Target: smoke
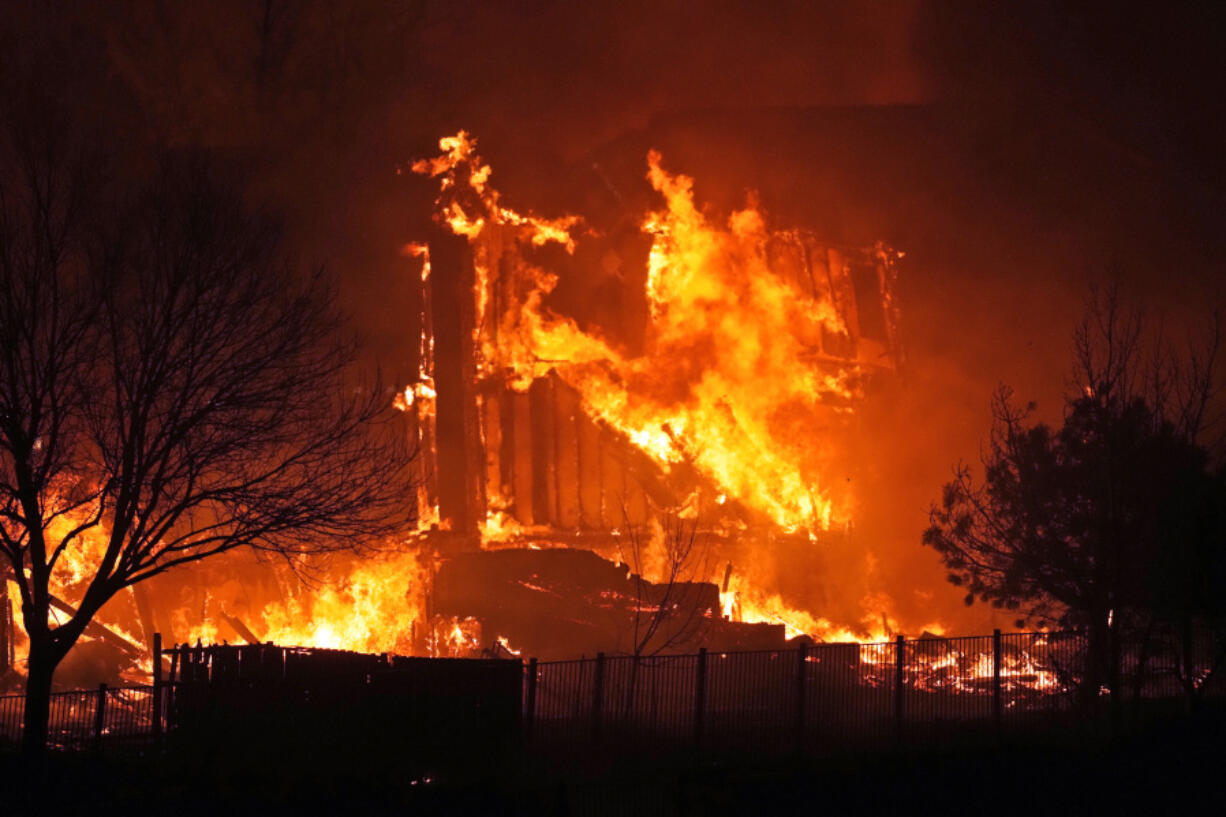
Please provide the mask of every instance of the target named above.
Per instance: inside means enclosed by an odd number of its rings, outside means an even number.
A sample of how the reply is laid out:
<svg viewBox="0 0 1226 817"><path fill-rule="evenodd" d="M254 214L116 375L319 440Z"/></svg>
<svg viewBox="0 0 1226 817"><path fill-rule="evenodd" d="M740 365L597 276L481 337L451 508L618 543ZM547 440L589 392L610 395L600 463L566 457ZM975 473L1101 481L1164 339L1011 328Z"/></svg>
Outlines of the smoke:
<svg viewBox="0 0 1226 817"><path fill-rule="evenodd" d="M465 118L465 126L520 154L532 152L573 160L626 131L646 124L656 112L682 109L914 103L928 98L928 83L911 52L910 29L918 3L845 4L836 2L708 3L699 9L689 4L655 2L486 4L471 1L431 5L421 37L432 92L454 116Z"/></svg>

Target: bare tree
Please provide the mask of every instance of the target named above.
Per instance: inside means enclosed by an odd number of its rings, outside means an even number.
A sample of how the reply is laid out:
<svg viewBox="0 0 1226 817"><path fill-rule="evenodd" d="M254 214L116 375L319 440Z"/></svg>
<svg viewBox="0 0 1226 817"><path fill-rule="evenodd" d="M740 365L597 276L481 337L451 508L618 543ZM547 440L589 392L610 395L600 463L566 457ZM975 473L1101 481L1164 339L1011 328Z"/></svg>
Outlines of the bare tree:
<svg viewBox="0 0 1226 817"><path fill-rule="evenodd" d="M666 516L656 543L655 565L648 565L650 543L645 543L641 533L632 526L623 509L628 534L629 553L621 552L621 558L631 567L634 589L631 646L632 663L622 702L622 718L631 719L639 691L640 669L645 659L662 654L691 641L698 636L707 620L706 615L712 601L718 606L716 586L704 582L709 573L708 548L701 542L696 521L688 521L676 516ZM659 573L659 582L648 581L643 575L653 566ZM714 595L713 599L706 597L708 590Z"/></svg>
<svg viewBox="0 0 1226 817"><path fill-rule="evenodd" d="M408 451L392 420L388 398L379 387L356 390L349 378L356 342L346 338L324 273L301 274L285 259L273 220L251 211L198 160L167 161L139 196L106 200L82 182L87 164L28 145L16 145L0 178L0 548L19 587L22 618L29 640L24 746L35 752L45 744L51 682L56 668L102 606L119 591L171 568L244 546L271 551L290 559L373 541L408 525ZM56 624L49 617L57 569L74 556L90 565L74 615Z"/></svg>
<svg viewBox="0 0 1226 817"><path fill-rule="evenodd" d="M658 565L647 565L650 543L644 542L643 535L626 521L630 552L621 551L621 559L630 566L635 592L631 652L634 656L656 655L693 638L702 623L704 607L702 595L709 569L706 548L701 545L696 523L670 515L664 521L659 536L657 557ZM652 583L643 575L653 567L658 569L660 580Z"/></svg>

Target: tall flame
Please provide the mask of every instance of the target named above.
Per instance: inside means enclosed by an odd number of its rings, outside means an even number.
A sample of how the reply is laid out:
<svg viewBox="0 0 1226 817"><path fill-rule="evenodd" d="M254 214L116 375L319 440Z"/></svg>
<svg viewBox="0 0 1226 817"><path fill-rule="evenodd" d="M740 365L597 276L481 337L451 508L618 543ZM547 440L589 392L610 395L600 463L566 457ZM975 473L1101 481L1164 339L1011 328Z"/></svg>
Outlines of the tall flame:
<svg viewBox="0 0 1226 817"><path fill-rule="evenodd" d="M849 498L831 492L826 475L830 452L821 433L831 426L831 415L852 410L860 373L856 364L821 354L823 333L843 337L849 332L828 288L815 298L772 270L764 253L768 235L763 214L752 203L720 225L712 222L695 206L692 178L664 170L659 153L649 153L647 179L663 199L664 208L647 216L640 227L652 240L645 296L651 313L645 354L625 357L609 343L545 307L543 298L557 286L557 276L526 262L515 265L517 303L488 320L490 251L480 239L499 229L533 245L556 242L573 252L579 220L574 217L551 220L522 215L502 205L471 139L464 132L442 141L443 156L417 163L414 169L441 179L440 214L454 232L474 242L476 323L475 339L484 372L504 371L512 388L525 390L534 379L552 371L579 393L585 412L620 432L665 470L687 462L717 488L783 529L819 531L850 519Z"/></svg>

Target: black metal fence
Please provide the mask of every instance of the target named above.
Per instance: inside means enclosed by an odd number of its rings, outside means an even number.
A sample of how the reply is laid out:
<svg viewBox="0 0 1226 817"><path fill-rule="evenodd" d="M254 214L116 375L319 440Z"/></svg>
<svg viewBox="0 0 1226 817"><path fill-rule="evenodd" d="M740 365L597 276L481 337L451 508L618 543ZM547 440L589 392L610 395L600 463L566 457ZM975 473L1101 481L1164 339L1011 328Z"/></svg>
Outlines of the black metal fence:
<svg viewBox="0 0 1226 817"><path fill-rule="evenodd" d="M152 685L112 687L102 684L96 689L53 692L49 703L48 745L53 748L67 750L99 749L121 745L146 743L154 734L154 689ZM0 696L0 742L15 743L20 742L25 709L24 695Z"/></svg>
<svg viewBox="0 0 1226 817"><path fill-rule="evenodd" d="M1154 712L1165 715L1226 691L1218 670L1224 647L1206 632L1176 639L1151 632L1121 639L1099 661L1085 636L1077 633L996 633L991 636L905 640L872 644L814 644L783 651L709 652L678 656L601 656L577 661L528 662L525 671L524 730L532 745L542 748L600 747L673 750L684 745L704 752L825 753L903 743L946 742L1063 726L1106 725L1122 729Z"/></svg>
<svg viewBox="0 0 1226 817"><path fill-rule="evenodd" d="M1015 633L959 638L927 638L870 644L807 644L788 650L649 656L605 656L571 661L523 663L522 731L529 748L568 751L633 746L672 753L686 748L705 752L826 753L912 742L944 742L1063 726L1107 723L1119 729L1146 718L1163 718L1226 692L1226 644L1213 632L1160 630L1133 633L1113 640L1107 653L1097 654L1084 634L1075 633ZM272 672L289 678L306 651L289 650L271 665L258 647L179 648L165 652L171 674L149 686L56 692L52 695L49 742L60 749L80 749L146 741L180 725L182 707L199 696L205 682L226 692L223 709L259 710L254 684L236 682ZM22 696L0 696L0 741L19 741L24 704ZM327 657L327 667L366 662L403 673L399 663L430 660L348 655ZM333 696L328 705L344 709L344 701Z"/></svg>

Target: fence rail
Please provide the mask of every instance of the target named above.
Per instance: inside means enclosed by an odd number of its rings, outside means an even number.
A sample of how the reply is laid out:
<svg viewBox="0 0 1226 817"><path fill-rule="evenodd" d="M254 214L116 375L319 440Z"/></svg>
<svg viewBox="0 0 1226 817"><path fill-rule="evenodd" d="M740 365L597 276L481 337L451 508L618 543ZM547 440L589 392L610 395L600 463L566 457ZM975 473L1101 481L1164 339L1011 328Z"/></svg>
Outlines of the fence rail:
<svg viewBox="0 0 1226 817"><path fill-rule="evenodd" d="M100 749L106 746L147 742L154 734L154 693L152 685L112 687L102 684L95 689L53 692L50 701L48 731L48 744L51 748L70 750ZM25 708L24 695L0 696L0 741L16 743L21 739Z"/></svg>
<svg viewBox="0 0 1226 817"><path fill-rule="evenodd" d="M990 636L906 639L874 644L803 644L791 650L648 656L605 656L569 661L525 661L521 697L523 734L529 745L540 750L633 746L672 751L685 747L706 752L829 752L909 741L944 741L1100 720L1168 716L1172 705L1182 706L1226 693L1221 665L1226 657L1226 645L1210 633L1147 632L1115 641L1107 664L1097 660L1085 635L1077 633L997 633ZM155 660L155 684L52 693L48 742L59 749L76 750L146 742L177 726L175 712L209 683L224 681L232 688L242 665L263 679L270 672L303 685L302 650L287 650L279 662L251 664L259 647L175 648L162 653L172 669L168 681L161 678L162 659ZM359 667L364 683L371 684L371 669L397 666L386 657L335 653L325 662L332 676ZM0 697L0 742L19 742L25 700L15 695Z"/></svg>
<svg viewBox="0 0 1226 817"><path fill-rule="evenodd" d="M678 656L604 656L574 661L528 662L525 668L524 730L536 747L621 746L674 748L684 744L705 752L828 752L906 742L937 742L1105 722L1117 729L1146 717L1226 692L1219 670L1225 646L1206 633L1176 637L1154 633L1119 640L1109 652L1092 650L1087 636L1077 633L995 633L989 636L914 639L871 644L812 644L785 651L709 652Z"/></svg>

